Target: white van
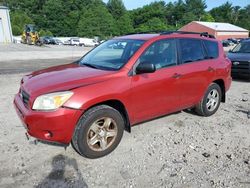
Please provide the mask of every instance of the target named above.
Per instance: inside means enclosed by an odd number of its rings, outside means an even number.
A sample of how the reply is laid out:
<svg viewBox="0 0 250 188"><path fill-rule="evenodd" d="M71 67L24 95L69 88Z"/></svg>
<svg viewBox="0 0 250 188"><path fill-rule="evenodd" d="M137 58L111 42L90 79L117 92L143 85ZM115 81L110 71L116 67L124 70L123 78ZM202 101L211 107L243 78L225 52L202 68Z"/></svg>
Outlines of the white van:
<svg viewBox="0 0 250 188"><path fill-rule="evenodd" d="M86 38L80 38L80 44L78 45L83 46L94 47L100 44L94 39Z"/></svg>
<svg viewBox="0 0 250 188"><path fill-rule="evenodd" d="M81 45L80 44L80 39L78 38L71 38L70 41L70 45L77 46Z"/></svg>

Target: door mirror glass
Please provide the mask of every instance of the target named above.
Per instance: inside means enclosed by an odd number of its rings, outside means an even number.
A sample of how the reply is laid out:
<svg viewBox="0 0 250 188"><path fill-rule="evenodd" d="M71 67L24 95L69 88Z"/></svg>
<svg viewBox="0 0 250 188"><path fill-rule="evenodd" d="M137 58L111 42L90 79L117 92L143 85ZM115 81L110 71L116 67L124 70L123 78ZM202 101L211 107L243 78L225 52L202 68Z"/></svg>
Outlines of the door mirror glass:
<svg viewBox="0 0 250 188"><path fill-rule="evenodd" d="M148 73L152 73L156 71L155 65L151 63L147 62L143 62L139 64L136 69L136 73L139 74Z"/></svg>

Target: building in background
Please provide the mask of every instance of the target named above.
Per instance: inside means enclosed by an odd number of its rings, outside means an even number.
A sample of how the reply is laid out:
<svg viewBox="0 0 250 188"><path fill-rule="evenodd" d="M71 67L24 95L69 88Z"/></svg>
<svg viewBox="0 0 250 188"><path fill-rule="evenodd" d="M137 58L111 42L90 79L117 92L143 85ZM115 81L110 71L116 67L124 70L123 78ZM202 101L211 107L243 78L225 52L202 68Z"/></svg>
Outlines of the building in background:
<svg viewBox="0 0 250 188"><path fill-rule="evenodd" d="M0 43L9 43L13 41L11 25L10 21L9 10L8 8L4 6L0 6Z"/></svg>
<svg viewBox="0 0 250 188"><path fill-rule="evenodd" d="M249 31L243 28L227 23L208 22L193 21L186 25L181 28L180 27L180 31L199 32L207 32L210 34L214 35L217 39L222 40L230 38L248 38L249 36Z"/></svg>

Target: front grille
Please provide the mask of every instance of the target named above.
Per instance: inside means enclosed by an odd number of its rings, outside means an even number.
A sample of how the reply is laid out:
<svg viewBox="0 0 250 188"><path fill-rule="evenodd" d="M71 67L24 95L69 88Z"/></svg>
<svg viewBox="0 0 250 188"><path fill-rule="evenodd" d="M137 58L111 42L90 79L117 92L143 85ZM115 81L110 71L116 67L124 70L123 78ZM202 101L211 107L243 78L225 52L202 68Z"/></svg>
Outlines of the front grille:
<svg viewBox="0 0 250 188"><path fill-rule="evenodd" d="M20 96L23 102L27 107L29 102L30 97L28 93L23 90L20 91Z"/></svg>
<svg viewBox="0 0 250 188"><path fill-rule="evenodd" d="M244 61L235 61L233 62L232 63L232 69L247 69L245 70L250 69L250 62Z"/></svg>

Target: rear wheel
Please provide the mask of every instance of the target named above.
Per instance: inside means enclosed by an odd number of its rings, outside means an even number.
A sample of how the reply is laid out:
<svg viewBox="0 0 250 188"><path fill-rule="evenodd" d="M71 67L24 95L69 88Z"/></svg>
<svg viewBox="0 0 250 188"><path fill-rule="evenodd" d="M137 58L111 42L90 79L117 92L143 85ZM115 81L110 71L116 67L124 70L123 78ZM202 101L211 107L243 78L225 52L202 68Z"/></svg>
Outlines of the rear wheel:
<svg viewBox="0 0 250 188"><path fill-rule="evenodd" d="M124 128L124 121L122 115L115 109L109 106L105 105L101 105L92 108L82 115L75 130L74 137L73 135L72 142L73 148L81 155L90 158L98 158L106 155L113 151L118 145L122 137Z"/></svg>
<svg viewBox="0 0 250 188"><path fill-rule="evenodd" d="M199 115L206 116L210 116L214 114L218 109L219 108L222 96L222 92L220 87L218 84L214 83L212 83L208 88L203 98L195 108L195 110Z"/></svg>
<svg viewBox="0 0 250 188"><path fill-rule="evenodd" d="M30 36L28 36L27 39L27 44L31 45L32 44L32 40Z"/></svg>

